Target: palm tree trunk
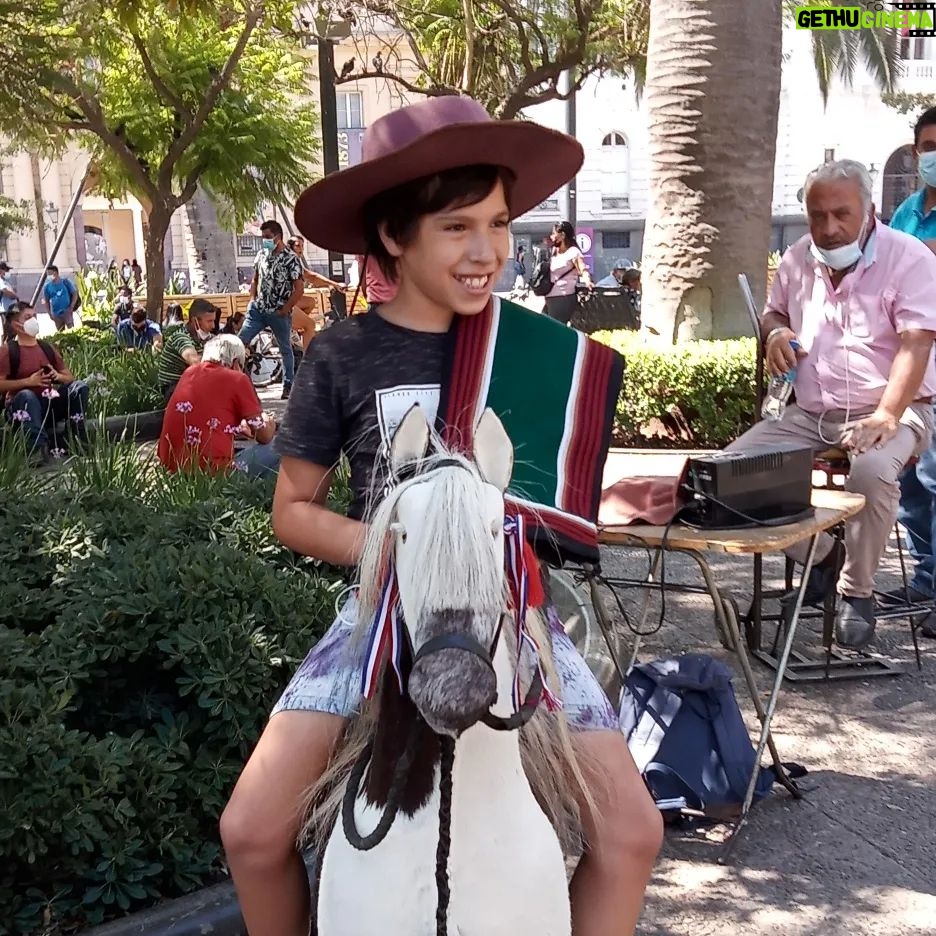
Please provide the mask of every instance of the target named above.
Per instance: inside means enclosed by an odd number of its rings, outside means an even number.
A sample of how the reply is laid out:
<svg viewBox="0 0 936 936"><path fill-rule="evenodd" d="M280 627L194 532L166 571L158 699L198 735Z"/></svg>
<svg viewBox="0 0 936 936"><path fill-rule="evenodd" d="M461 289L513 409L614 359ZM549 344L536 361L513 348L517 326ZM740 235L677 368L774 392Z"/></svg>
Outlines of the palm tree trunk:
<svg viewBox="0 0 936 936"><path fill-rule="evenodd" d="M646 223L643 253L643 323L664 342L750 334L751 327L737 284L737 273L747 273L757 302L764 298L771 225L773 177L779 103L782 28L780 5L772 0L653 0L651 11L646 94L649 118L651 203Z"/></svg>
<svg viewBox="0 0 936 936"><path fill-rule="evenodd" d="M233 292L237 290L236 257L232 234L220 227L215 207L209 195L200 185L191 200L184 205L192 245L186 244L190 271L192 293L218 293Z"/></svg>

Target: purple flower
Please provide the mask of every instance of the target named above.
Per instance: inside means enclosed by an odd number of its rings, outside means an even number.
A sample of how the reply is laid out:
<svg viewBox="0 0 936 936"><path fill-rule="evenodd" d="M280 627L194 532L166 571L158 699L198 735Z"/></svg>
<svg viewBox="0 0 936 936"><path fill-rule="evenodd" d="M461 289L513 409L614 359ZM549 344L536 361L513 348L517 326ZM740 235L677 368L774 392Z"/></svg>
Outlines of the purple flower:
<svg viewBox="0 0 936 936"><path fill-rule="evenodd" d="M213 431L216 430L220 427L220 420L214 417L212 417L207 421L207 425L209 429Z"/></svg>
<svg viewBox="0 0 936 936"><path fill-rule="evenodd" d="M66 454L65 450L59 447L51 449L50 453L53 458L60 459L64 458Z"/></svg>
<svg viewBox="0 0 936 936"><path fill-rule="evenodd" d="M235 425L226 425L224 429L225 434L235 435L239 430L239 426Z"/></svg>
<svg viewBox="0 0 936 936"><path fill-rule="evenodd" d="M31 421L31 417L26 409L22 409L12 412L12 420L15 422L27 422Z"/></svg>
<svg viewBox="0 0 936 936"><path fill-rule="evenodd" d="M69 419L76 424L78 424L84 421L84 414L80 413L70 415Z"/></svg>
<svg viewBox="0 0 936 936"><path fill-rule="evenodd" d="M264 423L264 420L262 416L258 416L247 420L248 425L255 429L259 429L263 427Z"/></svg>
<svg viewBox="0 0 936 936"><path fill-rule="evenodd" d="M48 388L42 391L42 396L47 399L52 400L58 398L60 395L57 389L52 388Z"/></svg>
<svg viewBox="0 0 936 936"><path fill-rule="evenodd" d="M196 446L200 444L202 440L202 432L198 427L190 426L186 428L186 443L190 445Z"/></svg>
<svg viewBox="0 0 936 936"><path fill-rule="evenodd" d="M188 401L181 401L175 404L176 412L184 413L188 413L192 412L193 408L193 404Z"/></svg>

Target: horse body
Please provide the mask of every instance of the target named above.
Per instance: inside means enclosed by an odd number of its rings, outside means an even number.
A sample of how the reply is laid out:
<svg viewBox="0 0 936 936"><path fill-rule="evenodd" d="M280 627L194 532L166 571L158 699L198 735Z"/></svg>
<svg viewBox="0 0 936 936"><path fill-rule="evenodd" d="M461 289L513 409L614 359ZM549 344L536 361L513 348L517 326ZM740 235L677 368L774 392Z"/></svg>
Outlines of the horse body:
<svg viewBox="0 0 936 936"><path fill-rule="evenodd" d="M451 846L448 867L450 894L447 936L515 936L519 933L535 933L539 936L571 936L570 909L564 858L556 833L533 794L521 762L519 734L514 731L497 731L479 723L464 731L455 743L452 777ZM436 764L432 793L424 807L410 816L398 815L385 839L370 851L359 851L348 842L338 821L323 856L318 899L318 936L436 936L436 861L439 836L440 770ZM491 712L506 717L510 715L511 664L503 641L494 655L499 697ZM358 829L364 834L376 827L381 811L360 795L354 810Z"/></svg>

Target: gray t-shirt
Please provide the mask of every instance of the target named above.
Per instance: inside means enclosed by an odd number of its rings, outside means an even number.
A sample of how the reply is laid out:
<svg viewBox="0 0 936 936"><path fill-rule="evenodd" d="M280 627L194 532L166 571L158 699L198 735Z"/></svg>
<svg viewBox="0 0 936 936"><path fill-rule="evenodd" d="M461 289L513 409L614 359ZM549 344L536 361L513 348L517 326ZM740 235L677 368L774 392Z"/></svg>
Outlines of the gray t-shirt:
<svg viewBox="0 0 936 936"><path fill-rule="evenodd" d="M298 370L276 444L280 455L301 458L327 468L334 465L343 451L350 462L353 498L348 515L356 519L364 518L369 497L379 498L383 494L389 475L387 452L393 431L413 404L418 402L433 423L438 409L442 377L449 346L449 334L412 331L389 323L374 311L349 318L327 329L312 342Z"/></svg>

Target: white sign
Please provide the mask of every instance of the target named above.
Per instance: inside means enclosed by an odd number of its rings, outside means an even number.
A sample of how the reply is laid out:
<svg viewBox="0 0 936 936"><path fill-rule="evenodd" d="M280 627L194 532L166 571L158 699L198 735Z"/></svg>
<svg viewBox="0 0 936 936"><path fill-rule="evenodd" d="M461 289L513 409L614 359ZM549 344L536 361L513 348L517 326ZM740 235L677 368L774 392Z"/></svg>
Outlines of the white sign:
<svg viewBox="0 0 936 936"><path fill-rule="evenodd" d="M581 232L576 235L576 241L580 251L584 254L590 253L592 246L592 239L587 233Z"/></svg>

